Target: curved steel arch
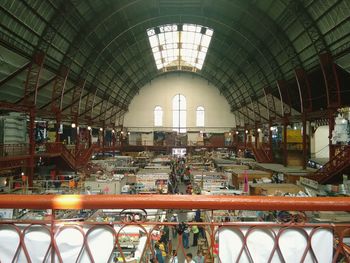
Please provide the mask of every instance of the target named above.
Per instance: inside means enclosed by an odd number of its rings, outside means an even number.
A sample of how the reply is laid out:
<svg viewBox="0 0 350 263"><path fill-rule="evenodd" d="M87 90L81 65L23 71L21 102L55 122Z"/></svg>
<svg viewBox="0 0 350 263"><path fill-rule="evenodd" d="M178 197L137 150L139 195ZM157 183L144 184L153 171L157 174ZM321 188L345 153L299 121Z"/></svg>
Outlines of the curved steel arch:
<svg viewBox="0 0 350 263"><path fill-rule="evenodd" d="M135 1L132 3L136 3L140 1ZM96 77L98 75L94 74L92 74ZM82 70L86 68L84 67L81 68ZM265 54L267 53L263 52L261 53ZM115 11L114 13L117 12L119 11ZM277 68L279 68L278 66ZM111 14L111 16L112 16L112 15ZM106 17L106 19L107 19L107 18ZM101 23L102 23L102 22L101 21ZM106 48L106 47L105 46L105 48ZM273 57L273 56L272 55L272 57Z"/></svg>
<svg viewBox="0 0 350 263"><path fill-rule="evenodd" d="M233 29L233 31L234 31L240 35L240 36L244 37L241 32L236 31L238 30ZM107 47L106 45L103 50L98 53L101 54L102 54ZM264 57L265 57L264 52L259 51L260 54ZM271 60L268 60L266 59L267 64L270 64L271 62ZM251 43L253 47L254 47L254 46L251 41L246 38L245 39ZM279 69L279 66L275 66L271 68ZM158 17L156 18L151 18L151 20L160 18ZM97 60L99 55L98 55L95 60L95 61ZM272 54L270 54L272 58L273 58ZM142 23L146 22L144 21L142 22L140 23ZM115 39L118 37L113 38ZM135 26L137 26L136 24ZM256 46L255 48L257 48Z"/></svg>
<svg viewBox="0 0 350 263"><path fill-rule="evenodd" d="M113 13L117 13L119 11L117 10ZM83 65L82 69L86 68L84 67ZM134 3L138 2L136 1L134 2L132 3ZM67 56L65 57L69 57L71 56ZM73 44L72 46L74 46ZM110 15L110 17L111 17L111 16Z"/></svg>

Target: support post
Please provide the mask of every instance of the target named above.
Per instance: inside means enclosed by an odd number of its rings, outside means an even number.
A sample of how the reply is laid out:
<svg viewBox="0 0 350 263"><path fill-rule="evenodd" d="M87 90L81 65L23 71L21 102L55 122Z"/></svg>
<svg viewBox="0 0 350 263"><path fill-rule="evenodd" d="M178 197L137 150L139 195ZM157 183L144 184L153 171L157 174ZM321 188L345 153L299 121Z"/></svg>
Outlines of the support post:
<svg viewBox="0 0 350 263"><path fill-rule="evenodd" d="M287 166L288 158L287 141L287 131L288 119L285 117L283 120L283 165L286 166Z"/></svg>
<svg viewBox="0 0 350 263"><path fill-rule="evenodd" d="M56 123L55 127L56 133L56 140L55 140L57 143L61 142L60 134L59 132L61 121L61 115L62 114L58 113L56 115Z"/></svg>
<svg viewBox="0 0 350 263"><path fill-rule="evenodd" d="M269 139L268 141L270 150L269 152L270 156L269 156L271 161L272 159L273 161L273 151L272 136L272 129L271 131L272 125L272 121L270 118L268 128L269 135Z"/></svg>
<svg viewBox="0 0 350 263"><path fill-rule="evenodd" d="M255 148L258 149L259 134L258 129L258 125L259 124L255 123Z"/></svg>
<svg viewBox="0 0 350 263"><path fill-rule="evenodd" d="M306 112L303 112L302 119L302 125L303 129L302 140L303 158L303 167L304 171L306 169L307 161L308 146L307 137L307 125Z"/></svg>
<svg viewBox="0 0 350 263"><path fill-rule="evenodd" d="M329 141L329 159L331 160L335 155L335 148L333 147L332 140L332 135L335 125L334 110L330 109L329 109L328 113L329 123L329 137L328 135Z"/></svg>
<svg viewBox="0 0 350 263"><path fill-rule="evenodd" d="M35 166L35 138L34 134L35 124L35 111L34 107L32 107L29 112L29 128L28 132L29 138L29 157L27 166L27 170L28 186L31 187L33 186L34 166Z"/></svg>

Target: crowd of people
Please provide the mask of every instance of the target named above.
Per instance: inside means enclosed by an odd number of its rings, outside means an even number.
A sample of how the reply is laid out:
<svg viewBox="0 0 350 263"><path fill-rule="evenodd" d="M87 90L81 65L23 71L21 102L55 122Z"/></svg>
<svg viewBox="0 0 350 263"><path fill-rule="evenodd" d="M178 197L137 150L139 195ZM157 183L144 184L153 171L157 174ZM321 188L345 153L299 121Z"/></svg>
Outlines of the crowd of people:
<svg viewBox="0 0 350 263"><path fill-rule="evenodd" d="M173 213L170 218L170 223L178 223L174 226L164 225L160 232L160 239L154 244L154 256L150 261L154 263L179 263L178 255L176 250L172 250L172 239L180 238L184 249L188 249L192 246L197 253L194 257L191 252L186 253L184 263L205 263L205 258L201 250L198 249L198 242L199 238L205 238L205 231L203 226L193 224L196 222L203 222L200 210L197 210L194 218L190 221L192 225L189 225L185 222L178 222L178 217L176 213ZM186 159L182 157L171 160L171 172L169 178L169 194L193 194L193 177L190 167L186 165ZM192 232L192 243L190 239ZM181 192L180 189L186 189ZM167 222L166 218L163 222Z"/></svg>

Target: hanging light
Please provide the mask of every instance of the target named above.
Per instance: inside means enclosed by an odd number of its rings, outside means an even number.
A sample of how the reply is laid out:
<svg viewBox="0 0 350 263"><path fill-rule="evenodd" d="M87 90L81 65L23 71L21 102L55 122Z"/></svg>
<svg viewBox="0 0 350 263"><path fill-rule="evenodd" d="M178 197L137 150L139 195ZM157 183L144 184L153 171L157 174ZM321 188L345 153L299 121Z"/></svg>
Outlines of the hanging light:
<svg viewBox="0 0 350 263"><path fill-rule="evenodd" d="M238 131L235 132L238 136L239 132Z"/></svg>
<svg viewBox="0 0 350 263"><path fill-rule="evenodd" d="M86 128L90 131L91 130L91 126L89 126Z"/></svg>
<svg viewBox="0 0 350 263"><path fill-rule="evenodd" d="M101 131L103 131L103 128L98 129Z"/></svg>
<svg viewBox="0 0 350 263"><path fill-rule="evenodd" d="M115 133L115 131L116 130L112 129L112 133Z"/></svg>
<svg viewBox="0 0 350 263"><path fill-rule="evenodd" d="M270 130L273 131L274 129L274 127L270 127Z"/></svg>
<svg viewBox="0 0 350 263"><path fill-rule="evenodd" d="M229 134L230 137L232 135L230 131Z"/></svg>
<svg viewBox="0 0 350 263"><path fill-rule="evenodd" d="M261 131L260 127L259 129L258 127L257 132L260 133Z"/></svg>
<svg viewBox="0 0 350 263"><path fill-rule="evenodd" d="M249 131L247 130L245 130L245 132L247 135Z"/></svg>
<svg viewBox="0 0 350 263"><path fill-rule="evenodd" d="M75 122L74 124L73 122L71 125L72 128L75 128L76 126Z"/></svg>

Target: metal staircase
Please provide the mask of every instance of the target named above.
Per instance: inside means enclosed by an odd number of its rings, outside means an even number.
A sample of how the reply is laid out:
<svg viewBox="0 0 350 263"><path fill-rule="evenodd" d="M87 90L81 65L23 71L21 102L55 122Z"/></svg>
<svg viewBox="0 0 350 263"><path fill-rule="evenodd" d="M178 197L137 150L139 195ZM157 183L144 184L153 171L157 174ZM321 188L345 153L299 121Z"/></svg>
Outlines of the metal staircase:
<svg viewBox="0 0 350 263"><path fill-rule="evenodd" d="M343 146L337 154L328 162L321 168L316 171L316 172L309 175L306 178L316 181L321 184L330 183L338 180L338 181L342 180L338 177L348 168L350 168L350 146Z"/></svg>
<svg viewBox="0 0 350 263"><path fill-rule="evenodd" d="M260 148L256 148L253 144L251 144L249 145L253 152L257 162L262 163L272 163L273 161L270 156L271 156L269 151L271 150L264 145L260 145Z"/></svg>

